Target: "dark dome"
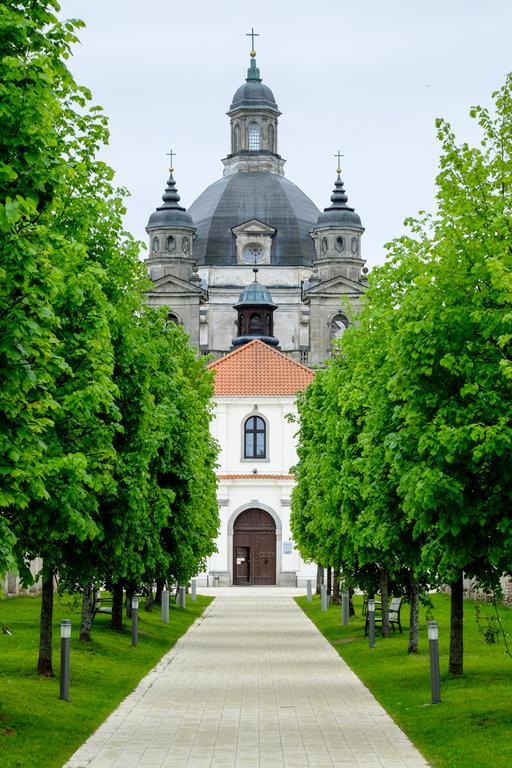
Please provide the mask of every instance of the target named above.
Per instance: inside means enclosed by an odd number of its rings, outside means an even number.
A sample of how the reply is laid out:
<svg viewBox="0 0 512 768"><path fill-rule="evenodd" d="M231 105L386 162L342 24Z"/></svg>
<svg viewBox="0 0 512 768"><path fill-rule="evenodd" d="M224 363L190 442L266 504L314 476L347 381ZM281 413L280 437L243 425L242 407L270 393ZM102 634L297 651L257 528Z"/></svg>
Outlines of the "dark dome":
<svg viewBox="0 0 512 768"><path fill-rule="evenodd" d="M246 82L238 88L233 98L230 108L230 112L239 108L262 108L271 109L277 112L279 111L271 89L262 83L260 75L260 71L256 65L255 59L251 53L250 67L247 72Z"/></svg>
<svg viewBox="0 0 512 768"><path fill-rule="evenodd" d="M185 208L179 205L180 197L176 189L176 185L171 171L162 199L165 203L151 214L145 231L148 231L164 227L174 227L179 226L193 228L194 226L191 216L187 213Z"/></svg>
<svg viewBox="0 0 512 768"><path fill-rule="evenodd" d="M223 178L209 186L188 209L197 230L197 238L194 244L194 256L199 264L224 265L233 265L237 264L235 236L231 229L250 220L256 219L276 229L272 245L272 264L281 266L312 265L315 256L314 245L309 233L317 221L320 212L313 202L294 184L285 177L269 172L239 172Z"/></svg>
<svg viewBox="0 0 512 768"><path fill-rule="evenodd" d="M273 301L270 291L256 279L242 291L240 295L237 304L233 307L238 308L243 305L256 305L258 304L270 306L277 308ZM255 269L255 273L259 270Z"/></svg>
<svg viewBox="0 0 512 768"><path fill-rule="evenodd" d="M339 175L338 175L333 192L331 196L332 205L324 209L318 218L316 226L319 227L327 226L356 228L356 229L364 230L359 216L354 209L347 205L348 198L344 188L343 183Z"/></svg>
<svg viewBox="0 0 512 768"><path fill-rule="evenodd" d="M241 107L262 108L269 108L278 111L278 107L271 89L260 81L255 80L251 80L246 82L238 88L234 96L230 107L230 111Z"/></svg>

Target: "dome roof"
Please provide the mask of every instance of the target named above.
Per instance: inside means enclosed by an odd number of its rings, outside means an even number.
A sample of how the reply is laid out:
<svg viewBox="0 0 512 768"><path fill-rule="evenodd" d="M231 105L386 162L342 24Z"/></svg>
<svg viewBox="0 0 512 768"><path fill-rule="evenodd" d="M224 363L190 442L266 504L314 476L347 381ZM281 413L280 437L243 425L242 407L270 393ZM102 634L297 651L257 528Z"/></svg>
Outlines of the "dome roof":
<svg viewBox="0 0 512 768"><path fill-rule="evenodd" d="M240 295L237 304L233 307L238 308L244 305L263 305L270 306L277 308L273 301L270 291L262 284L258 281L256 276L259 269L254 268L255 277L254 281L243 290Z"/></svg>
<svg viewBox="0 0 512 768"><path fill-rule="evenodd" d="M194 244L194 254L198 264L219 265L233 265L237 264L236 241L232 229L240 224L256 219L276 229L272 244L272 265L311 265L315 257L314 245L309 233L317 221L320 212L313 202L294 184L284 177L269 171L257 172L238 172L222 178L208 187L188 209L197 230L197 237Z"/></svg>
<svg viewBox="0 0 512 768"><path fill-rule="evenodd" d="M260 76L260 72L256 65L256 61L252 57L245 84L241 85L237 90L233 98L230 108L230 112L240 108L262 108L271 109L278 112L278 107L272 92L270 88L262 83Z"/></svg>
<svg viewBox="0 0 512 768"><path fill-rule="evenodd" d="M159 207L151 215L145 230L148 231L164 227L186 227L193 228L194 226L191 216L187 213L185 208L179 205L180 197L176 189L176 185L171 171L162 199L165 204Z"/></svg>
<svg viewBox="0 0 512 768"><path fill-rule="evenodd" d="M343 183L338 173L338 175L331 199L333 204L329 207L325 208L318 218L316 226L319 227L331 226L336 227L346 227L364 230L359 215L355 213L355 209L347 205L348 198L344 189Z"/></svg>

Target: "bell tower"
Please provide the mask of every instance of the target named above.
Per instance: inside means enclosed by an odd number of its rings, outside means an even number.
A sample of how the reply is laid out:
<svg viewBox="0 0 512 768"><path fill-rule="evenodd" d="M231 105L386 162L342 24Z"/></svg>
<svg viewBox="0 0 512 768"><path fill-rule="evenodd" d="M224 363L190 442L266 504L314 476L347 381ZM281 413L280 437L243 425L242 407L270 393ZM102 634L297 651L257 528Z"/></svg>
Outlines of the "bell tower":
<svg viewBox="0 0 512 768"><path fill-rule="evenodd" d="M230 121L230 137L231 151L223 161L225 176L240 171L269 171L283 175L284 161L278 153L278 118L280 114L272 92L268 86L264 85L256 61L256 52L254 48L254 38L259 35L252 30L249 35L252 39L252 48L250 52L250 65L248 69L245 84L239 87L234 96L228 114Z"/></svg>

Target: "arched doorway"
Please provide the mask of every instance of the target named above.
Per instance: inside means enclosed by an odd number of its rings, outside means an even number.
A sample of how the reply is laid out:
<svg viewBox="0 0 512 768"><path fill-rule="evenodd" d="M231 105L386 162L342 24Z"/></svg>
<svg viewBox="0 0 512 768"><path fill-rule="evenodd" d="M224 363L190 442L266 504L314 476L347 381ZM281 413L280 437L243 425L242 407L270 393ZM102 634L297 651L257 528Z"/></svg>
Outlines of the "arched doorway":
<svg viewBox="0 0 512 768"><path fill-rule="evenodd" d="M242 512L235 521L233 529L233 584L238 585L276 585L276 525L274 520L268 512L257 508L251 508Z"/></svg>

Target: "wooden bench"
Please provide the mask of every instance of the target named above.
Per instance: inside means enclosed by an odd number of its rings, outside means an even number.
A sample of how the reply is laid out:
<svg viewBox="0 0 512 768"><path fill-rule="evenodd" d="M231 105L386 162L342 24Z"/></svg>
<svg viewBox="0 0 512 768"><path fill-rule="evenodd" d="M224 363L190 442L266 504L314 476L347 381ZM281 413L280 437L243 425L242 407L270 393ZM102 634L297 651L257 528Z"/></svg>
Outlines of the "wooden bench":
<svg viewBox="0 0 512 768"><path fill-rule="evenodd" d="M112 603L113 601L111 597L101 597L101 593L99 591L95 591L94 596L92 617L92 621L98 613L112 615Z"/></svg>
<svg viewBox="0 0 512 768"><path fill-rule="evenodd" d="M392 598L389 603L389 625L395 632L398 625L399 632L402 633L402 630L400 616L402 600L401 596L396 598ZM382 625L381 601L375 601L375 626ZM366 613L365 634L368 634L368 628L369 620L368 613Z"/></svg>

